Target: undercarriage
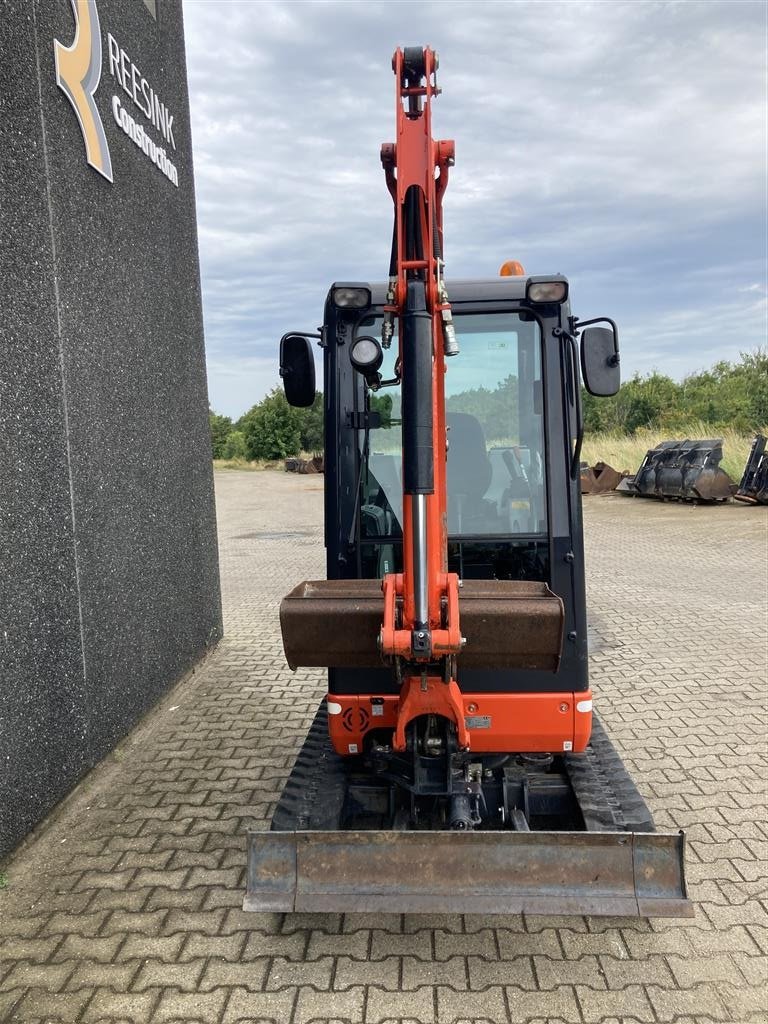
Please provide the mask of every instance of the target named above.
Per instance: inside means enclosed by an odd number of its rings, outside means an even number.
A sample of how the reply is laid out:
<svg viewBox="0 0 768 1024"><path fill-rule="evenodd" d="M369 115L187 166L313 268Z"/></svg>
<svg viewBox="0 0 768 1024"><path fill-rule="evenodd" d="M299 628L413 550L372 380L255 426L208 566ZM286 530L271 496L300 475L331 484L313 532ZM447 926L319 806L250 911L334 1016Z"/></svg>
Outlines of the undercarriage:
<svg viewBox="0 0 768 1024"><path fill-rule="evenodd" d="M584 755L519 754L474 756L457 750L446 719L419 719L408 731L408 749L400 756L374 735L366 753L356 758L341 757L333 751L328 732L326 705L322 702L276 808L271 828L278 831L309 830L418 830L611 831L654 832L652 816L595 715L590 745Z"/></svg>
<svg viewBox="0 0 768 1024"><path fill-rule="evenodd" d="M270 832L249 832L246 909L266 911L362 911L417 912L582 914L644 916L692 916L683 874L684 835L655 833L650 813L598 721L594 721L592 741L585 754L488 756L467 760L445 751L432 758L443 772L419 763L426 756L418 750L419 729L411 731L410 767L385 759L372 743L369 753L353 759L340 757L329 743L324 703L320 707L275 810ZM428 727L421 732L421 742L430 738Z"/></svg>

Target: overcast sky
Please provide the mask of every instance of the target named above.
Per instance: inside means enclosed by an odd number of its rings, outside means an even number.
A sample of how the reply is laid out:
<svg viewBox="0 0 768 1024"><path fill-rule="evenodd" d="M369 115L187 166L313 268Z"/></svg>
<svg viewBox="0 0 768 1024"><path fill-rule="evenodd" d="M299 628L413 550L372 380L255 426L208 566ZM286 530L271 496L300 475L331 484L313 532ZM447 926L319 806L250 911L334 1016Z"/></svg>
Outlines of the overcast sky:
<svg viewBox="0 0 768 1024"><path fill-rule="evenodd" d="M655 369L677 378L766 343L766 4L760 2L444 2L243 2L184 0L210 398L214 409L237 417L277 383L277 342L288 329L316 329L329 284L336 279L383 280L388 268L393 209L379 161L380 143L394 139L394 80L390 61L395 46L429 44L439 51L442 94L435 102L434 135L456 140L456 161L445 200L446 278L495 276L504 259L519 259L530 274L561 272L570 277L573 312L584 318L605 314L619 321L624 374Z"/></svg>

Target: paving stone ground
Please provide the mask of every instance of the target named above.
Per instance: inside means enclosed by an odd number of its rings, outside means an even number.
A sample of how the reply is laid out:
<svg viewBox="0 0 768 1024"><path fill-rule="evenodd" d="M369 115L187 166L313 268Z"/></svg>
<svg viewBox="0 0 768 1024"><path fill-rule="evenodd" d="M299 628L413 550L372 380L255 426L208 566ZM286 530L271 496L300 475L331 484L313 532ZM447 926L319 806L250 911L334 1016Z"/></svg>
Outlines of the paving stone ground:
<svg viewBox="0 0 768 1024"><path fill-rule="evenodd" d="M0 892L0 1022L60 1021L207 1022L411 1021L450 1024L454 1021L703 1024L765 1021L768 938L768 827L766 823L766 511L740 507L696 508L609 496L585 499L590 611L594 636L593 683L603 721L663 828L688 830L689 880L697 916L692 921L437 915L246 915L241 911L245 828L266 825L325 684L320 672L290 673L283 661L277 621L278 600L296 582L323 572L321 517L322 479L272 473L223 473L216 478L227 635L211 658L173 692L4 867L10 886Z"/></svg>

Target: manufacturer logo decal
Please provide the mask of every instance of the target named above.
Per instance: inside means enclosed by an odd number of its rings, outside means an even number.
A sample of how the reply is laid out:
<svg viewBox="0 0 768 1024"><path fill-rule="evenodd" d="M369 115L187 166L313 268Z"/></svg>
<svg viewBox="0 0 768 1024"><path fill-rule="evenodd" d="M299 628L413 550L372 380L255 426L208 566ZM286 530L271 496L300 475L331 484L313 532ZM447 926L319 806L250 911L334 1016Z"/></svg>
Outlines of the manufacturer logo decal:
<svg viewBox="0 0 768 1024"><path fill-rule="evenodd" d="M113 182L112 165L109 150L100 115L94 101L94 96L101 77L102 49L99 19L95 0L71 0L76 27L74 42L68 48L54 39L54 51L57 84L67 96L77 116L84 139L87 163L109 181Z"/></svg>

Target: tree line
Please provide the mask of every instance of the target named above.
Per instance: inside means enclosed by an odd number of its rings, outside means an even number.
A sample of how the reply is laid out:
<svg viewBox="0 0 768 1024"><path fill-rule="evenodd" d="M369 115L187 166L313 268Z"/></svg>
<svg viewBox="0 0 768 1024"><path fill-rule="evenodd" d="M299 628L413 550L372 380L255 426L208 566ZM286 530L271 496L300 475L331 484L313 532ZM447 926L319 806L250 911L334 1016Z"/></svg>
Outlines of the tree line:
<svg viewBox="0 0 768 1024"><path fill-rule="evenodd" d="M655 371L645 375L636 374L611 398L594 398L582 390L582 406L586 433L614 432L631 435L642 428L659 428L674 432L692 422L704 422L715 429L728 427L744 434L763 429L768 423L768 352L762 349L742 354L738 362L719 361L710 369L691 374L679 382ZM323 451L323 395L317 391L313 405L305 410L289 406L281 388L276 388L236 421L210 410L211 439L214 459L279 460L304 452L319 454ZM510 376L495 389L476 388L448 398L447 407L475 414L481 421L489 438L494 436L494 425L517 418L517 380ZM396 413L390 393L371 397L371 406L379 412L384 427Z"/></svg>
<svg viewBox="0 0 768 1024"><path fill-rule="evenodd" d="M768 351L759 349L749 353L742 353L738 362L719 361L710 369L687 375L680 383L656 371L643 376L636 374L622 385L618 394L610 398L595 398L582 391L585 432L592 433L609 431L631 435L641 428L657 428L673 431L693 422L703 422L715 428L729 428L745 434L763 429L768 423Z"/></svg>

